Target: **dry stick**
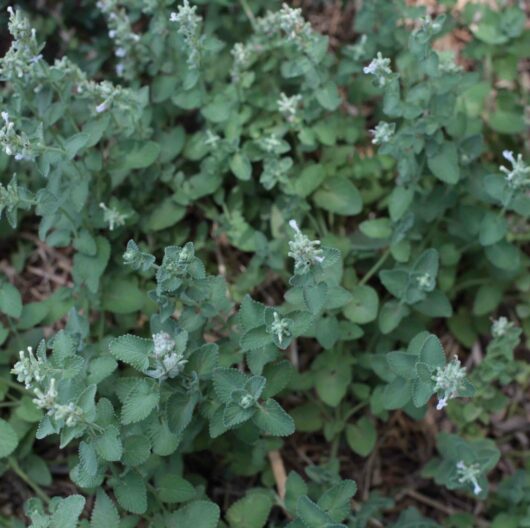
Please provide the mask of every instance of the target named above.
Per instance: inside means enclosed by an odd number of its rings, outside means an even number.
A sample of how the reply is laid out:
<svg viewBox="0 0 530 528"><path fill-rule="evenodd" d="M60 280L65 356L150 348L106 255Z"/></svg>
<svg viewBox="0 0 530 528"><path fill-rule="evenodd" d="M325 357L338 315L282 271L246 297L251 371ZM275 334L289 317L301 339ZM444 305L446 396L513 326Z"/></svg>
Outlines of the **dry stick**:
<svg viewBox="0 0 530 528"><path fill-rule="evenodd" d="M452 515L456 512L453 508L446 506L438 501L422 494L413 489L408 489L404 491L404 495L407 495L416 500L434 508L439 510L448 515ZM486 522L479 518L475 517L475 519L477 526L486 528L489 527L489 523Z"/></svg>
<svg viewBox="0 0 530 528"><path fill-rule="evenodd" d="M281 454L278 450L268 451L268 456L271 466L278 491L278 495L283 503L285 497L286 487L286 483L287 477L285 468Z"/></svg>

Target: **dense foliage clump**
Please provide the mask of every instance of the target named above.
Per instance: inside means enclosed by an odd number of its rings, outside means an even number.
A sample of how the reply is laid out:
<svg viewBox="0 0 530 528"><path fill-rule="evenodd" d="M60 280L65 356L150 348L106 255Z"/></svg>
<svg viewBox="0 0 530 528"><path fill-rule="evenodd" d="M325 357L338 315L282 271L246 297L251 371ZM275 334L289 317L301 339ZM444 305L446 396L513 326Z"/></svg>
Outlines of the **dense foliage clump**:
<svg viewBox="0 0 530 528"><path fill-rule="evenodd" d="M416 2L378 0L350 3L304 2L303 8L263 1L98 0L54 5L8 7L4 23L10 32L0 64L0 248L0 525L40 528L86 527L309 528L530 526L530 461L525 420L528 416L530 305L530 166L527 160L529 30L526 7L515 2ZM15 498L9 488L13 476L21 489Z"/></svg>

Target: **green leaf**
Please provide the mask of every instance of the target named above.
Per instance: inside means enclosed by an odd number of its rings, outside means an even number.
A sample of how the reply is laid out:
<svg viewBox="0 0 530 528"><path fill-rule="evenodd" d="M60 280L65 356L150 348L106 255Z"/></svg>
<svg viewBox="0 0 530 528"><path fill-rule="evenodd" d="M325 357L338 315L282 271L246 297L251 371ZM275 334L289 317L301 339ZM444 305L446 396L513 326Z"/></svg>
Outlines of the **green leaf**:
<svg viewBox="0 0 530 528"><path fill-rule="evenodd" d="M65 143L65 148L67 155L70 160L74 158L78 152L86 146L91 138L87 133L81 132L70 137Z"/></svg>
<svg viewBox="0 0 530 528"><path fill-rule="evenodd" d="M251 491L244 497L236 502L227 510L226 517L231 528L262 528L266 525L273 503L270 493L263 491Z"/></svg>
<svg viewBox="0 0 530 528"><path fill-rule="evenodd" d="M108 425L105 429L95 440L95 447L97 452L102 459L108 461L116 461L120 460L123 452L122 444L118 428L112 425Z"/></svg>
<svg viewBox="0 0 530 528"><path fill-rule="evenodd" d="M82 441L79 446L79 457L80 463L83 469L87 474L91 476L95 476L97 472L98 468L98 461L96 451L92 443L88 443L84 441Z"/></svg>
<svg viewBox="0 0 530 528"><path fill-rule="evenodd" d="M308 310L315 315L319 313L322 309L327 299L327 295L328 287L326 283L322 282L315 285L304 286L303 290L303 294L304 300Z"/></svg>
<svg viewBox="0 0 530 528"><path fill-rule="evenodd" d="M354 424L348 424L346 427L346 439L349 446L354 452L361 456L366 457L373 451L377 437L377 432L372 422L368 418L363 417Z"/></svg>
<svg viewBox="0 0 530 528"><path fill-rule="evenodd" d="M124 438L123 443L123 450L122 463L128 466L134 467L135 466L140 465L147 461L151 453L151 443L148 437L142 434L134 434Z"/></svg>
<svg viewBox="0 0 530 528"><path fill-rule="evenodd" d="M170 227L178 223L186 214L186 207L178 204L174 201L173 197L169 197L156 204L156 206L148 217L146 224L146 229L150 231L159 231Z"/></svg>
<svg viewBox="0 0 530 528"><path fill-rule="evenodd" d="M440 180L444 182L452 185L457 183L460 177L460 173L458 159L458 152L455 144L453 143L446 142L434 156L427 158L427 164L432 173Z"/></svg>
<svg viewBox="0 0 530 528"><path fill-rule="evenodd" d="M218 506L212 502L205 500L201 500L192 502L184 506L177 511L169 515L167 525L177 527L210 528L217 528L220 517L220 510Z"/></svg>
<svg viewBox="0 0 530 528"><path fill-rule="evenodd" d="M379 299L376 291L369 286L360 285L362 286L355 286L351 291L353 299L348 305L343 308L344 315L351 321L358 324L366 324L376 319L379 307Z"/></svg>
<svg viewBox="0 0 530 528"><path fill-rule="evenodd" d="M114 481L113 488L116 498L121 507L127 511L134 514L142 514L146 512L147 508L147 493L145 481L141 474L134 471L130 471Z"/></svg>
<svg viewBox="0 0 530 528"><path fill-rule="evenodd" d="M417 361L417 356L418 355L399 351L393 351L386 354L386 359L391 370L398 376L405 379L413 379L415 376L415 365Z"/></svg>
<svg viewBox="0 0 530 528"><path fill-rule="evenodd" d="M113 502L105 492L103 489L98 489L96 493L96 498L95 505L92 511L90 524L90 528L119 528L120 524L120 518L117 509Z"/></svg>
<svg viewBox="0 0 530 528"><path fill-rule="evenodd" d="M19 318L22 313L22 302L20 293L15 286L8 282L5 282L0 285L0 311L10 317Z"/></svg>
<svg viewBox="0 0 530 528"><path fill-rule="evenodd" d="M411 382L400 377L396 377L391 383L385 386L384 393L384 405L387 410L396 409L404 407L411 398L412 393L411 388Z"/></svg>
<svg viewBox="0 0 530 528"><path fill-rule="evenodd" d="M489 246L500 241L505 237L507 230L507 223L505 218L493 212L488 212L484 217L480 226L479 239L481 246Z"/></svg>
<svg viewBox="0 0 530 528"><path fill-rule="evenodd" d="M185 502L194 499L197 494L195 489L191 483L180 476L168 473L166 473L158 480L157 489L157 493L158 497L162 502L171 504Z"/></svg>
<svg viewBox="0 0 530 528"><path fill-rule="evenodd" d="M239 180L243 181L247 181L251 179L252 171L252 166L249 159L246 155L239 153L235 153L232 157L230 161L230 168L233 173Z"/></svg>
<svg viewBox="0 0 530 528"><path fill-rule="evenodd" d="M175 434L180 434L188 426L191 421L197 401L196 395L184 393L176 392L168 399L166 406L167 419L169 430Z"/></svg>
<svg viewBox="0 0 530 528"><path fill-rule="evenodd" d="M329 81L315 91L315 95L317 100L324 109L331 111L336 110L341 103L341 98L335 82Z"/></svg>
<svg viewBox="0 0 530 528"><path fill-rule="evenodd" d="M379 328L383 334L388 334L398 327L401 321L410 314L410 309L404 304L399 303L395 301L389 301L383 305L380 311L378 321Z"/></svg>
<svg viewBox="0 0 530 528"><path fill-rule="evenodd" d="M423 381L419 379L415 379L413 382L412 391L412 400L415 407L422 407L428 402L434 391L434 383L427 381Z"/></svg>
<svg viewBox="0 0 530 528"><path fill-rule="evenodd" d="M148 141L146 142L136 143L131 150L125 153L123 158L120 160L119 169L125 171L136 169L143 169L149 167L156 161L160 153L161 149L160 145L153 141Z"/></svg>
<svg viewBox="0 0 530 528"><path fill-rule="evenodd" d="M96 239L97 251L95 255L87 255L80 253L75 254L74 259L74 264L72 272L74 280L77 285L85 285L91 293L97 293L99 288L99 281L101 276L107 265L110 255L110 245L107 239L99 236Z"/></svg>
<svg viewBox="0 0 530 528"><path fill-rule="evenodd" d="M276 401L272 399L268 399L263 403L258 406L257 410L252 419L257 426L265 432L273 436L288 436L294 433L294 421Z"/></svg>
<svg viewBox="0 0 530 528"><path fill-rule="evenodd" d="M339 215L349 216L358 214L362 209L362 199L360 193L351 181L343 177L338 176L334 176L326 179L322 185L313 196L314 203L323 209Z"/></svg>
<svg viewBox="0 0 530 528"><path fill-rule="evenodd" d="M301 496L306 495L308 491L307 485L302 478L298 473L294 471L290 471L287 478L286 485L285 501L285 505L289 512L295 513L296 509L296 505L298 500Z"/></svg>
<svg viewBox="0 0 530 528"><path fill-rule="evenodd" d="M347 365L340 369L335 365L319 370L315 375L315 387L321 400L328 405L335 407L340 403L345 396L348 388L351 382L351 370Z"/></svg>
<svg viewBox="0 0 530 528"><path fill-rule="evenodd" d="M259 349L272 343L273 339L272 335L268 333L265 326L259 326L261 327L254 328L250 330L243 335L240 340L240 345L243 351L247 351Z"/></svg>
<svg viewBox="0 0 530 528"><path fill-rule="evenodd" d="M72 528L77 526L77 522L82 512L85 505L85 498L80 495L72 495L64 499L61 499L56 509L50 519L50 527L57 528Z"/></svg>
<svg viewBox="0 0 530 528"><path fill-rule="evenodd" d="M132 387L123 400L121 415L121 423L125 425L138 422L146 418L157 406L159 401L160 395L158 388L152 383L145 380L138 380Z"/></svg>
<svg viewBox="0 0 530 528"><path fill-rule="evenodd" d="M4 458L10 455L16 448L18 444L18 437L16 432L10 424L3 419L0 418L0 458Z"/></svg>
<svg viewBox="0 0 530 528"><path fill-rule="evenodd" d="M372 219L363 221L359 226L360 231L365 235L370 238L379 239L386 239L390 237L392 233L392 226L390 220L387 218L380 218L376 219Z"/></svg>
<svg viewBox="0 0 530 528"><path fill-rule="evenodd" d="M331 518L335 522L339 522L350 516L352 508L351 505L351 501L357 490L357 486L354 480L344 480L333 486L326 491L318 501L318 506L324 510Z"/></svg>
<svg viewBox="0 0 530 528"><path fill-rule="evenodd" d="M234 390L243 389L244 386L247 380L247 376L237 369L223 368L216 368L213 374L213 383L216 394L221 403L227 403L231 401L231 396Z"/></svg>
<svg viewBox="0 0 530 528"><path fill-rule="evenodd" d="M297 504L296 513L303 523L306 528L322 528L333 522L330 516L326 513L315 503L307 496L303 496L298 499Z"/></svg>
<svg viewBox="0 0 530 528"><path fill-rule="evenodd" d="M413 353L419 355L419 360L433 368L442 367L445 365L446 359L442 345L438 337L433 334L422 333L417 336L419 347L413 347L414 339L409 346L409 350Z"/></svg>
<svg viewBox="0 0 530 528"><path fill-rule="evenodd" d="M149 366L149 360L148 355L153 345L151 340L138 337L133 335L128 334L114 339L109 343L109 351L113 357L133 367L140 372L144 372Z"/></svg>
<svg viewBox="0 0 530 528"><path fill-rule="evenodd" d="M521 255L518 247L505 241L501 241L493 245L486 247L485 252L488 259L494 266L502 270L509 271L515 271L519 269L521 260Z"/></svg>
<svg viewBox="0 0 530 528"><path fill-rule="evenodd" d="M135 312L142 309L146 300L144 292L137 286L136 282L132 280L116 278L108 283L103 290L102 303L104 309L113 313L122 314L127 314Z"/></svg>
<svg viewBox="0 0 530 528"><path fill-rule="evenodd" d="M503 296L503 289L493 284L486 284L479 287L473 303L473 307L472 311L474 315L483 316L493 312L498 307L502 300Z"/></svg>

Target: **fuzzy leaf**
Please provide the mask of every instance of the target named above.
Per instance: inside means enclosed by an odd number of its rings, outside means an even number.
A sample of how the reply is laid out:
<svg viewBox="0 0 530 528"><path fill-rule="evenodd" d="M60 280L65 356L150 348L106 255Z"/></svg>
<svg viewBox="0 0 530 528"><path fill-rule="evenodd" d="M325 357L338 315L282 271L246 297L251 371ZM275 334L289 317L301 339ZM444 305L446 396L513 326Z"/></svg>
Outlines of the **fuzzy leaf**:
<svg viewBox="0 0 530 528"><path fill-rule="evenodd" d="M113 502L105 492L103 489L97 489L95 505L91 515L90 528L119 528L120 520L118 512Z"/></svg>
<svg viewBox="0 0 530 528"><path fill-rule="evenodd" d="M153 345L151 340L138 337L133 335L128 334L114 339L109 343L109 351L115 358L130 365L141 372L144 372L149 366L149 361L148 354Z"/></svg>
<svg viewBox="0 0 530 528"><path fill-rule="evenodd" d="M257 410L252 419L257 426L265 432L273 436L290 436L294 431L294 421L276 401L272 399L268 399L257 408Z"/></svg>
<svg viewBox="0 0 530 528"><path fill-rule="evenodd" d="M147 494L146 485L143 477L135 471L129 471L128 473L116 480L113 485L113 489L117 500L121 507L127 511L134 514L143 514L147 509Z"/></svg>

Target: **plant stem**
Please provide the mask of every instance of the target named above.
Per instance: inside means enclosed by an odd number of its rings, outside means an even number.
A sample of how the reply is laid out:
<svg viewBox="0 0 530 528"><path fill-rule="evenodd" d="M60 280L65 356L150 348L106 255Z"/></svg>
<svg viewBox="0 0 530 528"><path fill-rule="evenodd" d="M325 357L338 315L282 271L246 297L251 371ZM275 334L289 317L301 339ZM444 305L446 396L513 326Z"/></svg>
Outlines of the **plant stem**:
<svg viewBox="0 0 530 528"><path fill-rule="evenodd" d="M390 253L390 248L387 248L378 260L363 277L359 283L361 286L367 283L370 278L377 272L384 263L388 257Z"/></svg>
<svg viewBox="0 0 530 528"><path fill-rule="evenodd" d="M256 19L246 0L239 0L241 6L246 15L250 22L253 28L255 28L256 23Z"/></svg>
<svg viewBox="0 0 530 528"><path fill-rule="evenodd" d="M10 469L22 480L31 488L40 499L47 504L50 502L50 498L42 489L39 485L33 482L30 478L20 467L17 462L15 458L9 456L8 462Z"/></svg>

